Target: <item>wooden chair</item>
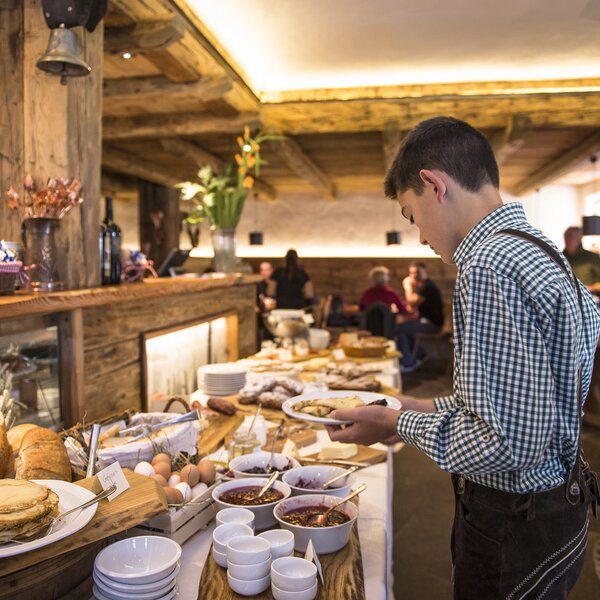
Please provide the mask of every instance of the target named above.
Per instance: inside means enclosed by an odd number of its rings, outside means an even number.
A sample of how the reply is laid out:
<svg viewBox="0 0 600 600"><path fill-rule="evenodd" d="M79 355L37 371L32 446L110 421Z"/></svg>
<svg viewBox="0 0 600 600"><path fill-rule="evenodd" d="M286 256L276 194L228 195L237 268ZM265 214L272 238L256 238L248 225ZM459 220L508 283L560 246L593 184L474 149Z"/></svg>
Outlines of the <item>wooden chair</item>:
<svg viewBox="0 0 600 600"><path fill-rule="evenodd" d="M396 315L391 310L390 306L382 302L376 302L367 306L360 314L360 329L366 330L370 331L372 335L385 337L389 339L395 339Z"/></svg>

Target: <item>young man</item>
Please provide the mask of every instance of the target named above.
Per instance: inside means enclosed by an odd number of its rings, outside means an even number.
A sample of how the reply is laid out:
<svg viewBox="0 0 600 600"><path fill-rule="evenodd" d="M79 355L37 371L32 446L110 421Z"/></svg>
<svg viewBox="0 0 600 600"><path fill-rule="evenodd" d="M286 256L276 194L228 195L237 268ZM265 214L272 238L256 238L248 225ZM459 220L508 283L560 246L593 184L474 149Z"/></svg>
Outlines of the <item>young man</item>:
<svg viewBox="0 0 600 600"><path fill-rule="evenodd" d="M573 281L566 262L549 240L527 223L521 203L503 204L500 197L498 169L490 145L481 133L457 119L441 117L422 122L405 139L386 178L385 193L399 201L404 216L419 228L421 243L431 246L444 261L459 266L454 296L455 363L453 395L424 401L402 396L402 411L377 406L335 411L333 417L354 421L344 429L329 429L332 440L368 443L401 439L425 452L452 476L457 499L452 541L455 599L539 598L566 599L582 568L586 546L591 483L589 472L578 459L581 404L590 384L594 353L600 329L600 316L587 289ZM549 244L542 249L534 240Z"/></svg>

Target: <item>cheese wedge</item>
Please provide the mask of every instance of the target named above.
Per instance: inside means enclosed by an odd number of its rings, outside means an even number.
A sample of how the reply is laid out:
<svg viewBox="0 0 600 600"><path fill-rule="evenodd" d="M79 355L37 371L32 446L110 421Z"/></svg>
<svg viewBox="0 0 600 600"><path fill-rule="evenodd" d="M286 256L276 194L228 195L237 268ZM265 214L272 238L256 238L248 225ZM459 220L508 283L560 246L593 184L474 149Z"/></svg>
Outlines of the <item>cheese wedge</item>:
<svg viewBox="0 0 600 600"><path fill-rule="evenodd" d="M324 460L328 459L330 460L337 459L337 460L350 458L354 456L359 452L356 444L352 443L331 442L331 443L324 445L319 452L318 458Z"/></svg>

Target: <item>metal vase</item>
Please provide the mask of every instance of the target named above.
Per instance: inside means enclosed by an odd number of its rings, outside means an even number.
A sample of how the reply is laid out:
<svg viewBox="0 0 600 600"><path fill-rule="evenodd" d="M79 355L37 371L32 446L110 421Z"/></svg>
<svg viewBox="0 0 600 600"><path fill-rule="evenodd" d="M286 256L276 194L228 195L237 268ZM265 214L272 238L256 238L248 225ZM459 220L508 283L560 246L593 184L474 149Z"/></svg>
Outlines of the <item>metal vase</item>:
<svg viewBox="0 0 600 600"><path fill-rule="evenodd" d="M56 219L39 217L24 220L23 227L25 251L24 270L29 280L27 286L33 292L47 292L60 290L64 287L57 270L57 249L55 237L55 232L60 220Z"/></svg>
<svg viewBox="0 0 600 600"><path fill-rule="evenodd" d="M214 254L214 267L216 272L231 273L236 271L236 229L212 229L211 236Z"/></svg>

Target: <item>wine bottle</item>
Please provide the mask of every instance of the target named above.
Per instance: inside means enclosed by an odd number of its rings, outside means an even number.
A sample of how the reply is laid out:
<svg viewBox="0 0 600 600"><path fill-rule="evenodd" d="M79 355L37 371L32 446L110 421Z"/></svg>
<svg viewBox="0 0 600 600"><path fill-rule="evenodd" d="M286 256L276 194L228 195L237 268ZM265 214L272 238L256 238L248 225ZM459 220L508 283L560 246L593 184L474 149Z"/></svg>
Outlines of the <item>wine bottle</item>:
<svg viewBox="0 0 600 600"><path fill-rule="evenodd" d="M120 283L121 275L121 230L117 224L113 221L112 198L108 195L105 199L105 217L100 227L99 241L100 245L101 279L102 285L112 285Z"/></svg>

